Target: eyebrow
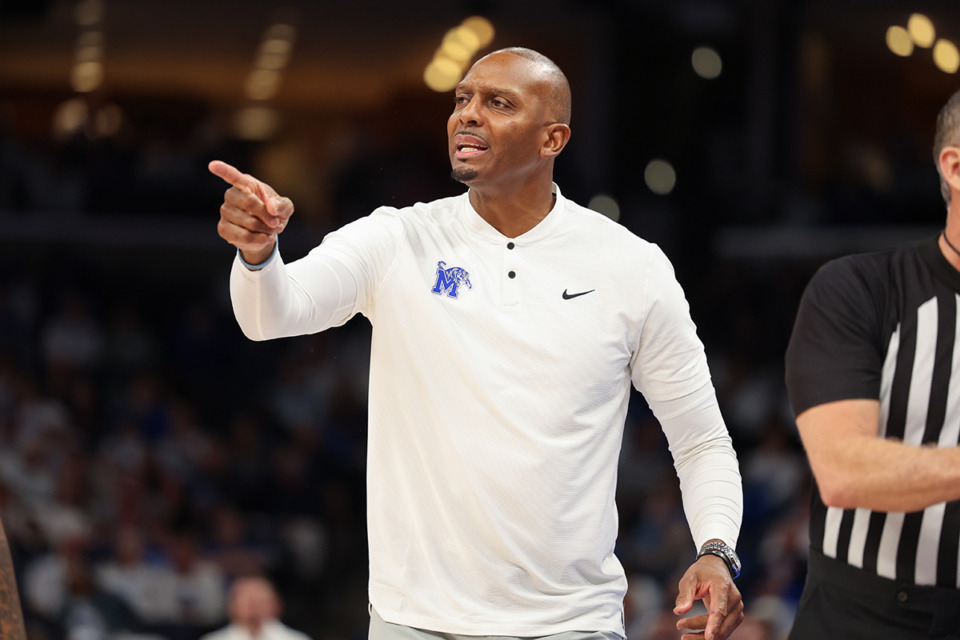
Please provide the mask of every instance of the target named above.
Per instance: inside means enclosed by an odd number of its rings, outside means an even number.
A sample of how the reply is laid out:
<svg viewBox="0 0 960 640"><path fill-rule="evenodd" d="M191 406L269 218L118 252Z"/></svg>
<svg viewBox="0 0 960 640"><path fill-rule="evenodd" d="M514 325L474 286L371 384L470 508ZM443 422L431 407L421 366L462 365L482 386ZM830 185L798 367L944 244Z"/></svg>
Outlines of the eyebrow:
<svg viewBox="0 0 960 640"><path fill-rule="evenodd" d="M519 93L513 90L502 88L481 85L479 88L479 92L484 92L489 94L500 95L513 100L519 100ZM462 83L455 88L455 92L459 92L469 88L464 84Z"/></svg>

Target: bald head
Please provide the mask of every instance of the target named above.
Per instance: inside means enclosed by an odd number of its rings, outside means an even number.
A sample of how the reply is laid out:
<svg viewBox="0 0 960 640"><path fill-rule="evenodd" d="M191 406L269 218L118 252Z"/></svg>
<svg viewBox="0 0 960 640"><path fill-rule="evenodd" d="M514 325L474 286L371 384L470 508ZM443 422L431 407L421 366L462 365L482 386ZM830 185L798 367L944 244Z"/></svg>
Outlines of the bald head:
<svg viewBox="0 0 960 640"><path fill-rule="evenodd" d="M570 85L567 78L561 69L549 58L534 50L521 47L510 47L494 51L484 56L481 60L497 55L507 54L517 56L526 60L536 67L538 73L549 88L546 98L548 111L556 122L570 125L572 104Z"/></svg>
<svg viewBox="0 0 960 640"><path fill-rule="evenodd" d="M502 194L534 187L551 198L553 161L565 147L570 137L570 91L566 78L553 62L536 52L527 49L515 48L495 51L478 60L469 70L455 90L453 110L447 121L448 146L454 179L469 185L475 195L481 189L495 189Z"/></svg>

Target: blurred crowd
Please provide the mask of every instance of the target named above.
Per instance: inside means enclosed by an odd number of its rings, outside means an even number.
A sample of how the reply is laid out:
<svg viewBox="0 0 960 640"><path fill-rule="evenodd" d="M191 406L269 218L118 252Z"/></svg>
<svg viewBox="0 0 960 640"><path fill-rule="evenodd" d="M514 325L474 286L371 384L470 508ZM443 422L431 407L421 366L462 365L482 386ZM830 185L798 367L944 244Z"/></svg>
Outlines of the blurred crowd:
<svg viewBox="0 0 960 640"><path fill-rule="evenodd" d="M106 274L74 275L66 283L50 285L26 273L6 280L0 292L0 315L4 323L0 356L0 514L11 541L32 638L106 638L110 635L71 635L76 627L156 633L165 638L194 638L224 621L226 589L232 577L269 574L282 588L299 592L305 610L324 612L325 591L363 582L365 544L363 521L364 382L360 365L365 359L364 339L346 330L332 340L324 336L289 343L269 354L246 346L222 307L161 295L142 307L135 296L153 297L150 281L139 282L140 292L119 292ZM290 613L297 615L297 598L290 598ZM347 594L333 593L331 603Z"/></svg>

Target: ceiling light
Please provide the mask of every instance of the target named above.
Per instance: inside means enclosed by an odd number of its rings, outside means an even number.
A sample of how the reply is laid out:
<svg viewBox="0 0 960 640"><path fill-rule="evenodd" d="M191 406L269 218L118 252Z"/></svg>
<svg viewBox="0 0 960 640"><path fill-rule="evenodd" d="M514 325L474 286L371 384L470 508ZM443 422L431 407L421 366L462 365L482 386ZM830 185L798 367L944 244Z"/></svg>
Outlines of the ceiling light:
<svg viewBox="0 0 960 640"><path fill-rule="evenodd" d="M84 100L77 98L73 98L60 105L55 112L52 125L53 134L56 138L63 139L71 136L82 128L88 117L89 113L89 109Z"/></svg>
<svg viewBox="0 0 960 640"><path fill-rule="evenodd" d="M464 47L470 51L471 55L479 49L480 41L476 34L468 28L461 26L448 30L443 40L443 44L450 42L458 44Z"/></svg>
<svg viewBox="0 0 960 640"><path fill-rule="evenodd" d="M74 13L74 17L77 24L81 26L92 26L101 22L103 18L104 4L102 0L81 0L76 6Z"/></svg>
<svg viewBox="0 0 960 640"><path fill-rule="evenodd" d="M279 128L280 122L279 116L273 109L262 106L250 106L242 109L237 113L234 123L236 135L243 140L260 141L268 139L274 135Z"/></svg>
<svg viewBox="0 0 960 640"><path fill-rule="evenodd" d="M703 46L694 50L691 57L691 61L694 71L701 77L705 79L714 79L720 76L722 69L722 60L718 52L710 47Z"/></svg>
<svg viewBox="0 0 960 640"><path fill-rule="evenodd" d="M275 96L280 86L280 75L277 71L270 69L256 69L249 74L245 88L247 97L253 100L267 100Z"/></svg>
<svg viewBox="0 0 960 640"><path fill-rule="evenodd" d="M886 33L886 43L890 51L896 55L906 57L912 54L914 47L914 42L908 31L904 27L897 25L890 26Z"/></svg>
<svg viewBox="0 0 960 640"><path fill-rule="evenodd" d="M448 58L457 63L463 68L470 62L475 52L470 50L460 42L451 40L449 41L445 40L436 55Z"/></svg>
<svg viewBox="0 0 960 640"><path fill-rule="evenodd" d="M290 24L284 23L273 23L267 30L264 35L264 40L282 40L290 42L294 41L296 37L296 28Z"/></svg>
<svg viewBox="0 0 960 640"><path fill-rule="evenodd" d="M933 45L935 38L935 30L932 21L925 15L918 13L914 13L909 17L907 29L914 43L918 46L924 48L928 48Z"/></svg>
<svg viewBox="0 0 960 640"><path fill-rule="evenodd" d="M620 208L618 202L612 197L606 194L597 194L589 201L588 208L598 212L606 216L614 221L618 221L620 216Z"/></svg>
<svg viewBox="0 0 960 640"><path fill-rule="evenodd" d="M428 87L434 91L439 92L446 92L452 90L460 80L462 72L461 67L455 62L449 59L438 56L434 58L426 68L424 72L424 80Z"/></svg>
<svg viewBox="0 0 960 640"><path fill-rule="evenodd" d="M644 171L644 179L646 184L651 191L659 195L666 195L672 192L676 183L676 174L674 169L670 163L665 160L659 159L654 159L649 162Z"/></svg>
<svg viewBox="0 0 960 640"><path fill-rule="evenodd" d="M478 49L488 46L494 38L495 31L491 22L487 19L481 16L470 16L462 22L462 26L474 33L478 41Z"/></svg>
<svg viewBox="0 0 960 640"><path fill-rule="evenodd" d="M960 53L954 43L945 39L940 39L935 44L933 50L933 56L936 66L944 72L952 74L957 72L960 67Z"/></svg>
<svg viewBox="0 0 960 640"><path fill-rule="evenodd" d="M71 85L74 90L81 93L86 93L91 92L98 88L102 83L104 75L103 64L98 61L85 61L76 63L72 69L70 79Z"/></svg>

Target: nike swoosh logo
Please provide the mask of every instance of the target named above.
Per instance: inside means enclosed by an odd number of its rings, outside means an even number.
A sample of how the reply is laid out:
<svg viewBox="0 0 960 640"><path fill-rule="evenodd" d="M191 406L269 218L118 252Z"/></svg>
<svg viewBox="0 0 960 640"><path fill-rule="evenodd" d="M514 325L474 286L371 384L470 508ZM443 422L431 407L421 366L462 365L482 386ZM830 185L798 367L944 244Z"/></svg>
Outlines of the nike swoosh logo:
<svg viewBox="0 0 960 640"><path fill-rule="evenodd" d="M571 299L596 291L592 290L577 293L569 294L566 289L565 289L562 295L563 300L567 300Z"/></svg>

